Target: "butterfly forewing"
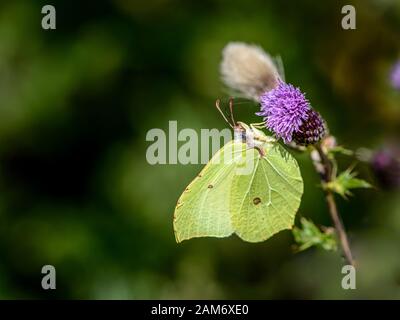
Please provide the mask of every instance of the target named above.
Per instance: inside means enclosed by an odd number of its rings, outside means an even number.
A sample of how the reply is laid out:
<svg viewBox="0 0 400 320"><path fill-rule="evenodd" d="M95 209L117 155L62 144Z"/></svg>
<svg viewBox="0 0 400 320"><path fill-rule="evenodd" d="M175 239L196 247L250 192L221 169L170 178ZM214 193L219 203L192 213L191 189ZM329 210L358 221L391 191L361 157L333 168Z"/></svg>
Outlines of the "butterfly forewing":
<svg viewBox="0 0 400 320"><path fill-rule="evenodd" d="M174 229L177 242L196 237L225 237L231 235L234 231L232 225L230 211L230 190L237 162L246 148L245 144L238 142L231 141L215 154L210 161L193 181L187 187L179 199L174 214Z"/></svg>

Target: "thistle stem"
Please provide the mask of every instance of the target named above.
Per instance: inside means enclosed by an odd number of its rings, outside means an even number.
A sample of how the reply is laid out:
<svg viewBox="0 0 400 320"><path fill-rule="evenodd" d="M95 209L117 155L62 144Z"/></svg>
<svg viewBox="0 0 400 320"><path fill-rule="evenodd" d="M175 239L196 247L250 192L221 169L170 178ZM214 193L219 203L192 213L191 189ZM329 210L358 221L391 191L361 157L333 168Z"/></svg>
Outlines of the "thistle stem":
<svg viewBox="0 0 400 320"><path fill-rule="evenodd" d="M339 213L337 207L335 200L334 195L331 190L325 190L325 196L332 221L338 234L344 256L348 264L355 266L347 235L342 221ZM322 149L320 145L315 146L320 158L320 163L322 167L317 164L313 158L314 165L319 173L321 174L321 179L324 184L328 183L332 181L332 174L333 164L326 154ZM321 170L317 168L323 168Z"/></svg>
<svg viewBox="0 0 400 320"><path fill-rule="evenodd" d="M338 213L336 204L333 193L329 191L326 194L326 201L327 201L331 217L338 233L341 244L342 249L347 262L352 265L354 266L354 262L353 258L346 232L342 221L341 220L339 213Z"/></svg>

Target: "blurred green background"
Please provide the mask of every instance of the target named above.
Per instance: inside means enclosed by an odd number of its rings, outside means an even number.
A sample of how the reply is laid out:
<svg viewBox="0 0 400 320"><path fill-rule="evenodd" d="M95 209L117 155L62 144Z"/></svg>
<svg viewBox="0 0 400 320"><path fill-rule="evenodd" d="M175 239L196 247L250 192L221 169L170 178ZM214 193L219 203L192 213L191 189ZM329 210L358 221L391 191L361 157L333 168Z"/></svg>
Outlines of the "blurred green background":
<svg viewBox="0 0 400 320"><path fill-rule="evenodd" d="M292 250L293 238L290 231L281 232L266 242L257 244L244 243L235 236L224 239L195 239L176 245L172 227L172 214L179 195L203 165L149 165L146 161L146 132L152 128L167 129L169 120L178 120L178 128L225 128L225 124L213 107L215 99L229 96L219 78L218 68L222 49L228 41L242 41L260 44L273 55L281 55L285 66L286 79L306 92L314 108L322 114L340 143L350 148L375 148L390 138L400 136L400 94L390 87L387 74L400 53L400 0L319 1L255 1L217 0L193 1L161 0L136 1L122 0L88 2L68 1L9 1L0 3L0 298L184 299L247 298L261 299L300 298L311 299L400 298L400 199L398 191L360 190L348 201L337 199L358 262L357 290L341 290L341 269L343 262L340 254L311 249L295 255ZM307 156L297 155L305 182L305 190L299 214L326 226L331 224L317 177ZM57 30L46 31L41 28L41 7L46 4L55 5L57 12ZM352 3L357 9L357 30L341 29L341 7ZM46 264L55 265L57 272L57 290L41 289L41 267ZM255 120L256 105L249 103L239 107L237 117L246 122ZM374 182L371 172L364 166L358 166L362 177ZM349 160L341 159L341 168L347 168Z"/></svg>

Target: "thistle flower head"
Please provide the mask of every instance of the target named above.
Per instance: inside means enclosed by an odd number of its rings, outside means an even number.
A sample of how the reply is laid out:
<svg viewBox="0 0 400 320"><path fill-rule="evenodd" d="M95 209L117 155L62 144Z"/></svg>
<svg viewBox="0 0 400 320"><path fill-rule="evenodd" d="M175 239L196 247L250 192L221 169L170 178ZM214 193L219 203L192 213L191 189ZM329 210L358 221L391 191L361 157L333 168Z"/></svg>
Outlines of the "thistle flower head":
<svg viewBox="0 0 400 320"><path fill-rule="evenodd" d="M392 69L390 76L390 79L392 86L396 89L400 90L400 61L398 61L394 66Z"/></svg>
<svg viewBox="0 0 400 320"><path fill-rule="evenodd" d="M319 113L313 110L305 96L299 89L290 84L279 81L278 86L272 90L264 93L260 96L261 110L257 115L263 116L266 123L266 127L273 132L287 144L293 141L299 145L303 145L314 144L320 140L325 134L325 124Z"/></svg>
<svg viewBox="0 0 400 320"><path fill-rule="evenodd" d="M228 87L237 91L246 97L254 100L258 102L261 94L266 91L273 89L277 85L280 78L277 68L269 55L261 48L255 45L251 45L240 42L231 42L223 49L222 56L222 61L220 67L220 71L223 81Z"/></svg>

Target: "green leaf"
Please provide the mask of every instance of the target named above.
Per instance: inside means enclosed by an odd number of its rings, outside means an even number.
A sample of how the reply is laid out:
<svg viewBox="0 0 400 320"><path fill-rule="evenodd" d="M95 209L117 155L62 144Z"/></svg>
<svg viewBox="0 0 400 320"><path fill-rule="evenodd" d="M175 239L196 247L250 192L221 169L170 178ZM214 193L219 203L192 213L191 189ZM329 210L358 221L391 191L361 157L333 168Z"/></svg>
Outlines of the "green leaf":
<svg viewBox="0 0 400 320"><path fill-rule="evenodd" d="M244 143L234 141L227 144L217 153L200 173L185 190L179 199L174 214L174 229L177 242L196 237L225 237L235 233L245 241L254 242L264 241L279 231L293 227L295 215L299 207L303 190L303 182L297 162L290 154L277 143L265 143L257 149L249 147ZM259 138L268 138L263 134L258 132Z"/></svg>
<svg viewBox="0 0 400 320"><path fill-rule="evenodd" d="M321 231L313 222L304 218L300 218L301 228L295 227L292 231L297 247L296 246L297 251L302 251L314 246L321 248L328 251L333 251L337 250L337 243L335 235L333 228L325 228L325 231Z"/></svg>
<svg viewBox="0 0 400 320"><path fill-rule="evenodd" d="M337 193L343 197L343 198L347 198L347 196L351 196L352 194L349 189L364 188L370 188L373 186L364 180L356 178L354 177L358 174L356 172L352 172L351 169L347 169L347 170L343 172L334 180L326 184L325 187L332 191Z"/></svg>

